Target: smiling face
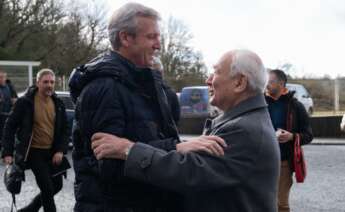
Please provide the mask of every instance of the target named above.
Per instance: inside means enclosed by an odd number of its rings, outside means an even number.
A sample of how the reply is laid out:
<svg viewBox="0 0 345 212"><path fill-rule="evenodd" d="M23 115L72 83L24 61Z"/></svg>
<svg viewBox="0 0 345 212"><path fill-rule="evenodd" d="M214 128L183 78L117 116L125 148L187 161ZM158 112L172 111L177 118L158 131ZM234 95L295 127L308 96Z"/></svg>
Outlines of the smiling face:
<svg viewBox="0 0 345 212"><path fill-rule="evenodd" d="M125 32L121 32L120 34L122 45L120 49L120 53L123 53L124 56L131 61L136 65L140 67L151 67L153 64L154 57L157 52L160 48L160 33L159 26L157 20L152 18L142 17L137 17L136 19L138 28L136 34L132 35Z"/></svg>
<svg viewBox="0 0 345 212"><path fill-rule="evenodd" d="M228 110L232 105L235 86L235 81L236 81L235 77L230 77L230 66L232 58L231 52L224 55L214 67L214 73L210 75L206 82L209 88L210 104L219 108L222 110Z"/></svg>

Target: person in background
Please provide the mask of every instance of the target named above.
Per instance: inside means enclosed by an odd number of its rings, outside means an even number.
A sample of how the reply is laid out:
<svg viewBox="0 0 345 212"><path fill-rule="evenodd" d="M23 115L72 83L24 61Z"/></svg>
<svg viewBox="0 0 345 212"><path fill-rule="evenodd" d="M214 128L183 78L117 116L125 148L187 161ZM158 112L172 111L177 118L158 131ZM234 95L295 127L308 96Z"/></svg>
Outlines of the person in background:
<svg viewBox="0 0 345 212"><path fill-rule="evenodd" d="M308 114L301 102L294 98L294 92L290 92L286 87L287 77L283 71L278 69L269 70L269 79L265 95L266 95L266 102L268 103L268 107L273 126L276 131L276 134L279 144L281 156L281 162L279 183L278 202L278 212L290 212L289 199L290 192L293 182L292 176L293 170L292 166L293 158L294 142L298 134L302 146L311 142L313 138L313 134L311 128Z"/></svg>
<svg viewBox="0 0 345 212"><path fill-rule="evenodd" d="M162 80L163 84L168 103L169 104L171 113L173 117L173 120L177 126L180 119L180 106L178 97L175 91L169 86L165 80ZM164 78L164 68L162 64L160 59L158 57L154 57L152 69L155 70L159 71L161 74L162 78Z"/></svg>
<svg viewBox="0 0 345 212"><path fill-rule="evenodd" d="M345 113L342 117L341 124L340 122L340 127L341 131L345 132Z"/></svg>
<svg viewBox="0 0 345 212"><path fill-rule="evenodd" d="M30 168L34 175L40 191L28 205L17 211L24 212L38 212L43 205L44 212L56 212L56 207L54 200L54 195L60 191L62 187L62 175L69 166L68 162L63 163L63 155L67 150L68 146L67 129L67 121L65 107L62 101L58 98L54 92L55 80L55 75L53 71L49 69L42 69L37 74L36 80L36 85L29 87L24 95L17 100L8 118L4 128L2 156L5 164L10 164L14 162L23 169Z"/></svg>
<svg viewBox="0 0 345 212"><path fill-rule="evenodd" d="M14 87L9 79L7 79L7 73L4 71L0 69L0 149L1 149L2 144L1 140L3 132L3 128L6 120L11 110L13 105L18 97L16 91Z"/></svg>

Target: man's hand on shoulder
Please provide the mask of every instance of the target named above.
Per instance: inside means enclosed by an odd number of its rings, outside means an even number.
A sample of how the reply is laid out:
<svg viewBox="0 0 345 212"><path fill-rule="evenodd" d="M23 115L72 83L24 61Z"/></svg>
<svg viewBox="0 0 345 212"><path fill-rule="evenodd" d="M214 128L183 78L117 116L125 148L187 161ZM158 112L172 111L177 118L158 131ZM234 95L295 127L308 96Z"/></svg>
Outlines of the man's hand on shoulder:
<svg viewBox="0 0 345 212"><path fill-rule="evenodd" d="M200 136L198 137L189 139L184 142L177 144L176 147L177 152L183 153L192 152L206 152L213 155L219 156L223 156L224 154L224 150L227 146L226 142L221 138L217 136Z"/></svg>

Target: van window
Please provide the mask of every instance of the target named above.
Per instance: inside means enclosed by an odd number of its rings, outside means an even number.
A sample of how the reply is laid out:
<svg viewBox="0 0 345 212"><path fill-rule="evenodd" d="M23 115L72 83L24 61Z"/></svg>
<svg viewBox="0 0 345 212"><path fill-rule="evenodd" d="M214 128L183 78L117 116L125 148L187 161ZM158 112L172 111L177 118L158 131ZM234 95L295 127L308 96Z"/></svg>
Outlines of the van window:
<svg viewBox="0 0 345 212"><path fill-rule="evenodd" d="M184 88L181 93L180 96L181 113L184 114L188 113L191 114L201 114L208 113L208 89L207 87L205 88Z"/></svg>

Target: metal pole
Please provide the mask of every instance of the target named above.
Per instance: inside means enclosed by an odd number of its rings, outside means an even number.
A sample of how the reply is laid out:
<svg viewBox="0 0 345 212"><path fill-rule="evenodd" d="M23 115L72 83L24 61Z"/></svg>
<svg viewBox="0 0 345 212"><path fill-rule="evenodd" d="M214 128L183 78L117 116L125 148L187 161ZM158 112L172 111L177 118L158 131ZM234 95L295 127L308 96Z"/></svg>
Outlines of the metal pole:
<svg viewBox="0 0 345 212"><path fill-rule="evenodd" d="M339 110L339 82L338 78L335 78L334 85L334 108L336 114Z"/></svg>
<svg viewBox="0 0 345 212"><path fill-rule="evenodd" d="M33 76L32 69L32 65L30 65L28 66L28 70L29 80L28 78L29 82L29 86L33 85Z"/></svg>

